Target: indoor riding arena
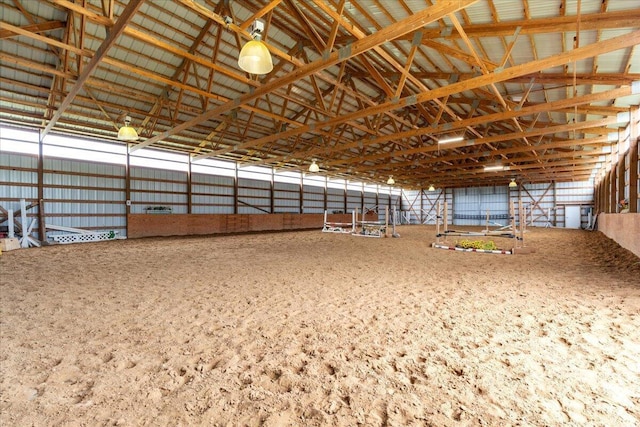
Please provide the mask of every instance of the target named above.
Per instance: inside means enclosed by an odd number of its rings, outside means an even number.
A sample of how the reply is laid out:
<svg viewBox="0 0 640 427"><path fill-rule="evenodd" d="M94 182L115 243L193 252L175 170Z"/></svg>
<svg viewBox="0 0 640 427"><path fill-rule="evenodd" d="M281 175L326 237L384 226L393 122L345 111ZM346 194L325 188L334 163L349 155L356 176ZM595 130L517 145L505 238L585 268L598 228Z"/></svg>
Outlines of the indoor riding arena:
<svg viewBox="0 0 640 427"><path fill-rule="evenodd" d="M640 69L640 6L625 0L349 0L174 0L13 0L0 3L0 426L640 426L640 215L639 211Z"/></svg>

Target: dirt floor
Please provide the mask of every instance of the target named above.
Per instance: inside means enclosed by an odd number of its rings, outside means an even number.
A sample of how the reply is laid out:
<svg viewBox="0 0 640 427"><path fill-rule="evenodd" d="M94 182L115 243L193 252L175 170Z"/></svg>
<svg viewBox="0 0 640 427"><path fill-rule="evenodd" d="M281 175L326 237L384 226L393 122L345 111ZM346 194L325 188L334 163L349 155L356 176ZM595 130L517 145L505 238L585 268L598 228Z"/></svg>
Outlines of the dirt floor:
<svg viewBox="0 0 640 427"><path fill-rule="evenodd" d="M432 226L400 226L400 238L376 239L324 233L316 231L193 238L150 239L65 245L3 253L0 257L0 425L5 426L163 425L296 426L413 425L426 426L529 426L586 425L635 426L640 424L640 260L599 233L578 230L530 229L525 242L538 251L528 255L496 255L458 252L429 248L436 232Z"/></svg>

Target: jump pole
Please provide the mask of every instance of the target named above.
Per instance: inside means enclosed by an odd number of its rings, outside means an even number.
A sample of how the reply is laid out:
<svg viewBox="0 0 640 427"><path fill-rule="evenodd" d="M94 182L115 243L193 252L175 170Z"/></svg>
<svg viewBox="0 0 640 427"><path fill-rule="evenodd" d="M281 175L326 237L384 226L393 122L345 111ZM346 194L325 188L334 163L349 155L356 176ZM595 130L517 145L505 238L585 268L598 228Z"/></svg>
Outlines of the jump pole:
<svg viewBox="0 0 640 427"><path fill-rule="evenodd" d="M392 225L392 237L397 238L401 236L397 233L396 232L396 225L397 219L399 215L397 215L396 207L394 205L393 209L392 220L393 218Z"/></svg>
<svg viewBox="0 0 640 427"><path fill-rule="evenodd" d="M358 208L355 208L353 211L353 215L355 215L355 223L352 225L354 225L353 232L356 233L358 232Z"/></svg>
<svg viewBox="0 0 640 427"><path fill-rule="evenodd" d="M491 210L487 209L486 214L486 223L485 232L488 232L489 230L489 225L490 211Z"/></svg>
<svg viewBox="0 0 640 427"><path fill-rule="evenodd" d="M444 209L443 216L443 220L444 236L444 240L445 242L447 238L448 226L448 205L446 201L443 204L443 211Z"/></svg>
<svg viewBox="0 0 640 427"><path fill-rule="evenodd" d="M440 243L440 221L441 217L440 214L441 204L438 200L437 204L436 217L436 243Z"/></svg>
<svg viewBox="0 0 640 427"><path fill-rule="evenodd" d="M522 243L522 247L526 246L525 245L524 240L524 233L526 230L526 216L525 217L525 221L522 221L522 216L520 219L520 239ZM523 205L522 200L519 200L519 211L520 215L522 215ZM526 211L525 214L526 215Z"/></svg>
<svg viewBox="0 0 640 427"><path fill-rule="evenodd" d="M513 201L511 199L509 206L509 213L511 221L511 225L514 242L514 248L517 247L517 231L515 219L515 206Z"/></svg>
<svg viewBox="0 0 640 427"><path fill-rule="evenodd" d="M388 228L389 222L389 207L387 206L385 206L385 238L389 237L388 236L389 226Z"/></svg>

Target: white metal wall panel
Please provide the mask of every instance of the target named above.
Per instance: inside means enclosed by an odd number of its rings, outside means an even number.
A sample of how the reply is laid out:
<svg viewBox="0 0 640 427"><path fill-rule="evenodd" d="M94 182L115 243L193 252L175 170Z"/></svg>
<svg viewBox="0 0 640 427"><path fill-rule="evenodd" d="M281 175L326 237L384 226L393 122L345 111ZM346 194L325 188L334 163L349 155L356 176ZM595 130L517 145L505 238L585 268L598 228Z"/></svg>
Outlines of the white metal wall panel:
<svg viewBox="0 0 640 427"><path fill-rule="evenodd" d="M160 180L171 181L186 182L187 178L187 174L186 172L170 170L160 169L138 166L132 166L130 171L130 175L132 179L137 178L149 180Z"/></svg>
<svg viewBox="0 0 640 427"><path fill-rule="evenodd" d="M37 200L37 158L29 155L8 153L3 152L0 158L0 190L0 206L6 209L10 209L17 211L20 207L20 199L26 199L28 204ZM32 170L22 170L8 169L6 168L27 169Z"/></svg>
<svg viewBox="0 0 640 427"><path fill-rule="evenodd" d="M500 186L498 187L479 187L456 189L454 191L453 206L453 224L458 225L470 225L475 226L482 225L486 225L486 215L489 214L490 223L504 225L507 223L509 214L509 195L507 186Z"/></svg>
<svg viewBox="0 0 640 427"><path fill-rule="evenodd" d="M125 169L123 165L106 164L88 161L44 157L43 162L45 172L43 176L43 183L44 211L47 224L86 229L111 230L116 230L122 235L126 234L125 175ZM60 232L51 232L55 234Z"/></svg>
<svg viewBox="0 0 640 427"><path fill-rule="evenodd" d="M389 196L388 194L380 194L378 197L378 217L380 221L384 221L386 213L388 207L390 217L389 221L391 222L391 217L393 209L390 205Z"/></svg>
<svg viewBox="0 0 640 427"><path fill-rule="evenodd" d="M377 206L377 193L365 192L364 195L364 206L367 208L373 208Z"/></svg>
<svg viewBox="0 0 640 427"><path fill-rule="evenodd" d="M347 212L351 212L357 208L360 212L362 209L362 194L360 191L348 189L347 192Z"/></svg>
<svg viewBox="0 0 640 427"><path fill-rule="evenodd" d="M303 185L303 213L324 213L324 188L322 187L307 185Z"/></svg>
<svg viewBox="0 0 640 427"><path fill-rule="evenodd" d="M163 206L171 208L173 213L187 213L187 173L179 171L154 169L145 167L136 166L132 166L130 172L131 180L130 178L131 198L132 203L131 210L131 214L144 213L146 209Z"/></svg>
<svg viewBox="0 0 640 427"><path fill-rule="evenodd" d="M270 188L272 184L268 181L263 181L254 179L238 178L238 213L269 213L271 206L271 193Z"/></svg>
<svg viewBox="0 0 640 427"><path fill-rule="evenodd" d="M270 181L266 181L254 179L238 178L238 187L243 188L256 188L268 190L270 189L271 185Z"/></svg>
<svg viewBox="0 0 640 427"><path fill-rule="evenodd" d="M345 193L343 189L333 188L327 188L327 211L331 213L336 212L345 212Z"/></svg>
<svg viewBox="0 0 640 427"><path fill-rule="evenodd" d="M0 185L0 204L6 209L19 209L14 206L19 206L20 199L27 199L29 202L37 200L37 186L25 185L20 184L20 180L5 180L5 177L0 175L0 182L7 182L7 185ZM20 179L20 177L24 176L30 179L31 177L27 174L18 173L13 175L13 179Z"/></svg>
<svg viewBox="0 0 640 427"><path fill-rule="evenodd" d="M234 200L234 178L232 177L203 174L192 174L192 213L197 214L232 214L234 211L235 198Z"/></svg>
<svg viewBox="0 0 640 427"><path fill-rule="evenodd" d="M556 184L556 226L561 227L567 226L565 219L567 215L567 206L578 206L580 209L580 227L588 226L589 212L592 211L594 192L592 183L586 181L584 182L569 182Z"/></svg>
<svg viewBox="0 0 640 427"><path fill-rule="evenodd" d="M0 166L8 167L23 168L29 168L36 169L38 161L37 162L37 157L29 155L21 154L16 154L12 153L2 152L0 156Z"/></svg>
<svg viewBox="0 0 640 427"><path fill-rule="evenodd" d="M299 184L296 184L276 181L274 184L274 213L299 213L301 204L300 197L300 188Z"/></svg>

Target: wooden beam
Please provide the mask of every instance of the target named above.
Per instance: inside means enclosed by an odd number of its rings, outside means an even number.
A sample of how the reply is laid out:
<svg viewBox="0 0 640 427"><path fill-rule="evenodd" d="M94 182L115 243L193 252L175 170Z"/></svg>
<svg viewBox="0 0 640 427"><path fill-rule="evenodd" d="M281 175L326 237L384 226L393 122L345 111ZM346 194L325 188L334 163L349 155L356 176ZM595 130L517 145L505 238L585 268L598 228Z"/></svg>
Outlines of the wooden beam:
<svg viewBox="0 0 640 427"><path fill-rule="evenodd" d="M348 164L359 162L366 160L379 160L384 158L402 156L419 153L436 152L445 149L450 150L456 148L468 147L492 143L519 139L524 137L529 138L542 135L550 135L559 133L592 128L613 125L618 123L618 119L614 117L595 120L585 122L579 122L546 127L527 130L523 132L518 132L489 136L482 138L469 140L447 144L446 149L436 144L399 151L378 153L370 156L337 160L325 163L326 166L332 166ZM532 147L527 147L529 151L536 146ZM579 144L579 140L575 140L575 144Z"/></svg>
<svg viewBox="0 0 640 427"><path fill-rule="evenodd" d="M640 80L640 73L577 73L575 77L576 84L581 85L621 85L630 84L634 81ZM530 83L532 79L539 84L573 85L574 81L574 76L563 73L552 73L540 71L535 73L527 74L505 80L504 82L515 83ZM425 72L418 71L410 73L415 77L422 80L441 80L449 82L455 79L456 82L472 79L478 75L474 73ZM380 75L385 78L391 80L395 80L399 79L402 73L394 71L380 71ZM355 78L363 78L369 75L363 72L354 72L350 75Z"/></svg>
<svg viewBox="0 0 640 427"><path fill-rule="evenodd" d="M36 24L28 25L20 27L23 30L30 33L39 33L48 32L57 29L61 28L65 28L67 22L59 21L49 21ZM0 33L0 39L10 38L19 34L8 30L2 30Z"/></svg>
<svg viewBox="0 0 640 427"><path fill-rule="evenodd" d="M242 30L246 30L254 21L260 18L268 13L281 3L282 0L272 0L271 2L254 13L251 17L246 20L241 24L239 26Z"/></svg>
<svg viewBox="0 0 640 427"><path fill-rule="evenodd" d="M489 150L474 152L469 151L459 154L426 158L419 161L420 167L424 167L431 164L465 160L470 160L478 158L511 154L516 154L529 152L532 148L539 152L545 152L549 150L560 148L568 148L576 145L576 141L570 140L566 140L543 144L539 144L532 147L518 146L506 148L498 149L494 151ZM577 158L598 156L606 154L600 147L593 150L575 150L564 152L555 152L551 154L543 154L538 156L516 157L511 157L506 162L511 163L529 162L539 160L550 160L571 157ZM390 170L406 168L410 168L416 161L411 160L402 162L391 162L387 161L371 166L363 167L362 171L373 171ZM579 146L584 147L593 145L598 146L603 146L607 144L607 137L599 137L595 138L585 139L579 141ZM455 164L460 168L461 164Z"/></svg>
<svg viewBox="0 0 640 427"><path fill-rule="evenodd" d="M382 30L343 48L336 52L329 53L326 59L322 58L301 67L292 72L257 88L252 92L247 93L223 105L208 111L188 121L132 147L133 151L150 145L207 120L217 117L229 110L252 101L272 91L285 86L293 82L345 60L364 53L380 44L387 42L426 25L441 18L446 15L476 2L478 0L461 0L459 1L443 1L394 24L389 26ZM251 142L238 145L237 149L251 147ZM222 153L229 150L216 150L216 154Z"/></svg>
<svg viewBox="0 0 640 427"><path fill-rule="evenodd" d="M389 111L445 97L451 94L465 91L503 81L516 76L523 75L564 64L569 61L573 61L595 56L604 53L640 44L640 29L627 34L602 41L543 59L534 61L484 75L479 76L469 80L434 89L414 95L408 96L399 100L391 100L372 107L326 120L319 124L301 126L295 129L278 133L244 143L233 149L243 149L251 147L255 148L279 139L285 139L300 133L317 131L329 126L333 126L344 122L363 118L369 116L374 116ZM234 150L222 150L211 151L207 156L214 156ZM161 135L152 138L152 142L160 140L165 135ZM511 112L504 112L505 116Z"/></svg>
<svg viewBox="0 0 640 427"><path fill-rule="evenodd" d="M484 24L478 24L465 26L465 32L470 37L504 37L513 35L517 28L521 28L520 35L528 35L550 33L575 32L576 28L576 16L560 16L562 17L495 22ZM631 28L637 27L640 20L640 9L635 9L601 13L582 14L580 26L582 31L589 30ZM423 35L423 40L430 40L434 38L450 38L454 39L460 37L450 26L440 29L428 29Z"/></svg>
<svg viewBox="0 0 640 427"><path fill-rule="evenodd" d="M16 34L25 36L39 41L48 45L57 47L75 53L80 56L90 57L93 53L85 49L80 49L66 43L26 30L26 27L17 27L6 22L0 21L0 30L9 31Z"/></svg>
<svg viewBox="0 0 640 427"><path fill-rule="evenodd" d="M131 0L127 5L107 36L84 69L66 96L43 131L41 137L44 138L51 130L70 105L77 94L82 88L84 84L106 55L109 50L115 43L137 11L145 0Z"/></svg>
<svg viewBox="0 0 640 427"><path fill-rule="evenodd" d="M368 140L348 143L332 149L332 152L344 151L355 148L362 144L366 146L384 143L392 140L405 139L418 136L429 135L436 135L446 131L450 132L492 122L496 122L514 117L530 115L550 110L555 110L561 108L568 108L579 105L627 96L631 94L631 87L625 85L624 87L607 91L580 96L569 99L564 99L545 104L537 104L516 110L484 115L462 120L457 122L447 123L433 127L425 127L381 136ZM308 156L320 155L325 149L314 149L304 153ZM277 157L268 161L278 161L281 157ZM397 153L399 156L404 154ZM288 157L292 157L291 153Z"/></svg>
<svg viewBox="0 0 640 427"><path fill-rule="evenodd" d="M90 20L98 24L108 27L114 26L114 22L111 18L95 13L80 5L67 0L48 0L49 2L57 5L86 17Z"/></svg>

